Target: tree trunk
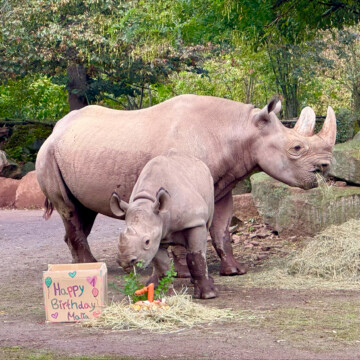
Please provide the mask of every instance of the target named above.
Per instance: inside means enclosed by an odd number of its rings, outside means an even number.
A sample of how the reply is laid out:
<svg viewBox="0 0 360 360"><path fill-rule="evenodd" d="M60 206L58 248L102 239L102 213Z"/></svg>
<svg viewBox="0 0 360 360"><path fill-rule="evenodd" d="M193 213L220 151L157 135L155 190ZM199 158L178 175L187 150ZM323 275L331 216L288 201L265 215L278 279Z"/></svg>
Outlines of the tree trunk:
<svg viewBox="0 0 360 360"><path fill-rule="evenodd" d="M87 77L85 68L81 65L75 65L68 66L67 72L68 78L68 87L67 85L68 93L68 100L70 111L79 109L89 105L87 98L84 96L87 86Z"/></svg>
<svg viewBox="0 0 360 360"><path fill-rule="evenodd" d="M360 83L354 83L353 86L352 94L353 104L353 109L355 113L360 113Z"/></svg>
<svg viewBox="0 0 360 360"><path fill-rule="evenodd" d="M284 93L285 103L285 119L289 119L294 118L298 116L299 109L299 105L298 100L296 95L292 94L290 96L286 96Z"/></svg>

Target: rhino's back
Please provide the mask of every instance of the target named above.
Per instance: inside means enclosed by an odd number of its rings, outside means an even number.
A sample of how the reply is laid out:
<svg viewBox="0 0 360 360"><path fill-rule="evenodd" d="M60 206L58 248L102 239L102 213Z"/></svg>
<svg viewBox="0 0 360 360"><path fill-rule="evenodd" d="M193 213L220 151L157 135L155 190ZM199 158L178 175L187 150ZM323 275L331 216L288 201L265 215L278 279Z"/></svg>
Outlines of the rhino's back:
<svg viewBox="0 0 360 360"><path fill-rule="evenodd" d="M201 159L215 172L224 147L220 137L226 137L225 131L231 132L231 122L239 120L239 112L248 106L233 101L212 97L189 95L183 95L146 109L131 111L120 111L94 105L72 112L58 122L46 145L54 151L55 159L66 184L74 196L85 206L96 211L110 216L109 199L114 189L125 201L129 199L133 187L141 170L149 160L173 148L183 153L191 154Z"/></svg>

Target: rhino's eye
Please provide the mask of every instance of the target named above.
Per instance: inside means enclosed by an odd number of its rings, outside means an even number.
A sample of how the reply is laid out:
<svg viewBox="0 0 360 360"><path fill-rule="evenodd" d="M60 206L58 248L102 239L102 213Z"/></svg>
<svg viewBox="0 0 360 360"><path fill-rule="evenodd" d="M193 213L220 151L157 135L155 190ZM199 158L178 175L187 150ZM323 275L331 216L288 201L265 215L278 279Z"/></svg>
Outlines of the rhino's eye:
<svg viewBox="0 0 360 360"><path fill-rule="evenodd" d="M145 244L147 247L150 243L150 241L148 238L145 242Z"/></svg>
<svg viewBox="0 0 360 360"><path fill-rule="evenodd" d="M296 159L304 155L307 151L307 146L297 141L290 144L289 145L288 152L290 156L291 157L295 159Z"/></svg>

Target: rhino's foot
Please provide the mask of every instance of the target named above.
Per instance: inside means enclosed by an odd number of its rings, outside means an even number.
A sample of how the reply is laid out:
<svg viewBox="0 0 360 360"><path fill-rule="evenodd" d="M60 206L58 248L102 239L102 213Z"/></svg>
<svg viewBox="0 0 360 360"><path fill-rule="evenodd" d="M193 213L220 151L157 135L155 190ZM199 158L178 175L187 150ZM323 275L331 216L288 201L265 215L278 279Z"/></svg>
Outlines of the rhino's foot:
<svg viewBox="0 0 360 360"><path fill-rule="evenodd" d="M234 258L228 259L230 258L226 258L224 261L222 258L221 262L220 271L220 275L224 276L241 275L246 274L248 269L246 265L244 264L238 263Z"/></svg>
<svg viewBox="0 0 360 360"><path fill-rule="evenodd" d="M200 299L209 299L217 297L217 293L213 280L210 278L205 279L197 280L194 281L194 297Z"/></svg>

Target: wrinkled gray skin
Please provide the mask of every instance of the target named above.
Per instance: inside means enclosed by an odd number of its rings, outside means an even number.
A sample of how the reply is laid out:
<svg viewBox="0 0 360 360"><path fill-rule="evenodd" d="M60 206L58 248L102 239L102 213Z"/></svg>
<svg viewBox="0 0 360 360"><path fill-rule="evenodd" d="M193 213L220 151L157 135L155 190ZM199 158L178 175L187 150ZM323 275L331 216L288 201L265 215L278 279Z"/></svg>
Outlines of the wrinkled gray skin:
<svg viewBox="0 0 360 360"><path fill-rule="evenodd" d="M336 138L336 121L334 111L329 106L327 118L321 131L314 135L315 115L310 107L304 109L294 129L288 129L281 124L276 115L280 109L280 102L273 100L261 110L249 105L229 100L213 97L190 95L182 95L146 109L131 111L120 111L97 106L90 106L71 112L57 123L52 133L40 149L36 163L37 176L41 189L49 200L45 216L49 218L53 205L63 219L66 232L65 240L71 251L74 262L87 262L96 261L91 252L87 240L97 213L114 217L108 201L114 189L123 201L128 201L134 185L142 169L149 160L174 148L179 152L200 158L209 168L214 181L215 205L213 221L210 230L213 244L221 259L220 274L225 275L241 274L246 270L234 259L228 229L232 214L232 190L238 181L249 175L252 171L259 169L287 184L307 189L316 186L315 172L326 171L331 161L331 152Z"/></svg>
<svg viewBox="0 0 360 360"><path fill-rule="evenodd" d="M148 282L158 284L158 280L166 274L170 267L167 249L168 245L181 245L187 249L187 261L194 284L194 296L203 299L215 298L216 294L212 279L209 278L206 260L207 233L212 221L214 209L214 200L213 181L210 171L203 162L191 156L180 154L171 150L168 154L156 157L148 162L141 172L132 192L129 204L122 200L117 193L113 193L110 202L110 207L115 216L120 217L125 216L126 228L120 235L118 261L125 271L129 271L140 260L145 268L153 260L153 274Z"/></svg>

